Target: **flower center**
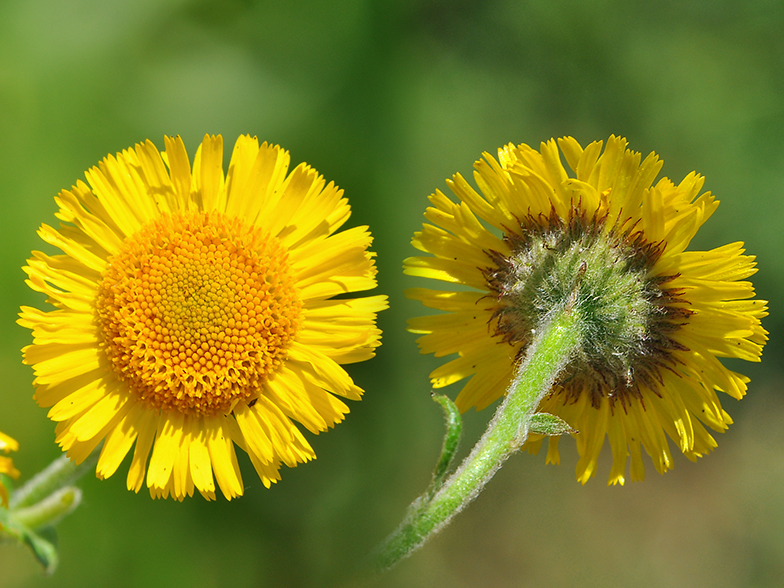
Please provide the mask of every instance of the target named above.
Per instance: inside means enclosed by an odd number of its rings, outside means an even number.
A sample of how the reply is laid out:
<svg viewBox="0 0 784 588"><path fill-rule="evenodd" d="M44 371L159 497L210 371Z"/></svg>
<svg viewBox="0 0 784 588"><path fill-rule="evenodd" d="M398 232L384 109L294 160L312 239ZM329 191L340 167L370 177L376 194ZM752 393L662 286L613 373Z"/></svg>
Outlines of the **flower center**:
<svg viewBox="0 0 784 588"><path fill-rule="evenodd" d="M677 290L663 287L676 276L650 277L650 270L662 253L661 245L648 243L641 233L617 226L608 230L602 217L587 218L584 213L573 210L569 219L563 220L553 213L548 217L528 218L521 221L522 237L513 234L506 237L512 252L508 257L494 252L489 253L496 266L485 270L488 287L498 301L493 315L497 322L496 334L512 344L522 343L522 351L531 342L533 331L545 322L553 309L572 308L581 315L584 342L556 384L556 390L575 400L582 393L590 393L594 407L605 397L624 403L629 395L642 399L641 385L656 391L661 369L674 369L676 362L670 351L684 348L668 336L692 314Z"/></svg>
<svg viewBox="0 0 784 588"><path fill-rule="evenodd" d="M164 214L125 241L102 275L96 304L106 353L116 373L140 399L157 409L207 416L231 411L238 401L254 401L262 384L286 361L287 350L298 328L301 308L284 248L274 236L219 213Z"/></svg>

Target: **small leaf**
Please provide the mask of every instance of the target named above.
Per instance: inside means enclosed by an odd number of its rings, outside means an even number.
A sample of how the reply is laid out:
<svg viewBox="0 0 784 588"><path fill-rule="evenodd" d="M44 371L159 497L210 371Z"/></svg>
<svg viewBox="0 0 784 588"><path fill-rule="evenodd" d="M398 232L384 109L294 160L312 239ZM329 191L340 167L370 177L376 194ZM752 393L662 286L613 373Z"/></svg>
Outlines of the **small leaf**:
<svg viewBox="0 0 784 588"><path fill-rule="evenodd" d="M42 529L41 535L28 531L24 537L24 542L29 546L39 563L43 566L45 573L52 574L56 568L59 561L57 549L54 542L44 538L42 535L45 534L55 538L54 529L53 527Z"/></svg>
<svg viewBox="0 0 784 588"><path fill-rule="evenodd" d="M446 430L441 453L439 460L434 471L433 480L427 494L430 499L440 487L453 461L458 448L462 433L462 418L459 411L454 403L451 399L444 395L431 394L433 400L440 404L444 412L446 423Z"/></svg>
<svg viewBox="0 0 784 588"><path fill-rule="evenodd" d="M81 501L82 493L77 487L69 486L55 491L49 496L32 506L21 508L11 509L12 517L18 522L33 530L37 531L41 528L54 525L77 508Z"/></svg>
<svg viewBox="0 0 784 588"><path fill-rule="evenodd" d="M529 425L529 430L532 433L548 436L556 436L568 433L577 433L578 431L573 428L561 418L548 413L536 413L532 415Z"/></svg>
<svg viewBox="0 0 784 588"><path fill-rule="evenodd" d="M44 527L37 534L22 523L14 519L13 514L6 509L0 507L0 538L4 535L12 538L29 547L38 561L43 566L45 573L49 574L53 573L57 566L59 560L56 545L56 537L53 527Z"/></svg>

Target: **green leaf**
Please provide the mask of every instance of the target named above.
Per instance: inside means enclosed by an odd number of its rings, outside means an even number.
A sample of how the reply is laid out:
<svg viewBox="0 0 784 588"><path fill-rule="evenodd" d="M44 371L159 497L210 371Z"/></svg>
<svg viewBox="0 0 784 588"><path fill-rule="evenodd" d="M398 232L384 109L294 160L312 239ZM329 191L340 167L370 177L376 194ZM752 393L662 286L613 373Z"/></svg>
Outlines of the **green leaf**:
<svg viewBox="0 0 784 588"><path fill-rule="evenodd" d="M528 430L532 433L548 436L556 436L568 433L576 433L578 432L562 419L554 415L547 413L536 413L531 416Z"/></svg>
<svg viewBox="0 0 784 588"><path fill-rule="evenodd" d="M445 477L449 471L451 465L453 461L461 439L462 433L462 418L459 411L454 403L448 396L431 393L433 400L441 405L444 412L446 424L446 431L439 460L434 471L433 480L427 494L431 498L441 486Z"/></svg>
<svg viewBox="0 0 784 588"><path fill-rule="evenodd" d="M53 527L48 527L43 529L40 535L28 530L24 538L24 543L28 545L38 561L43 567L46 574L52 574L55 570L59 562L59 558L55 542L46 539L42 536L44 533L56 540L56 535Z"/></svg>
<svg viewBox="0 0 784 588"><path fill-rule="evenodd" d="M56 535L53 527L44 527L37 534L20 522L14 519L13 514L4 508L0 508L0 537L5 536L10 537L23 544L28 546L47 574L52 574L58 565L59 559L56 544Z"/></svg>

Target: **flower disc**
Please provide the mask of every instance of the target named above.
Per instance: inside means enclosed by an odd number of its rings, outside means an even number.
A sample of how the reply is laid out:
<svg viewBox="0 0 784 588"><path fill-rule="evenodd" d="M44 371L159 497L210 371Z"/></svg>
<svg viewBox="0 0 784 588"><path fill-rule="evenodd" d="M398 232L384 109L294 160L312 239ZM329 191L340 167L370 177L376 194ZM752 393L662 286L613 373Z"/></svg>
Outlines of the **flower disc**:
<svg viewBox="0 0 784 588"><path fill-rule="evenodd" d="M184 215L163 215L125 242L119 253L112 258L100 282L97 305L108 356L116 372L140 398L154 408L208 416L229 412L238 401L248 401L257 396L263 382L273 375L287 358L287 349L295 335L301 308L284 250L277 239L258 229L216 213L192 213Z"/></svg>

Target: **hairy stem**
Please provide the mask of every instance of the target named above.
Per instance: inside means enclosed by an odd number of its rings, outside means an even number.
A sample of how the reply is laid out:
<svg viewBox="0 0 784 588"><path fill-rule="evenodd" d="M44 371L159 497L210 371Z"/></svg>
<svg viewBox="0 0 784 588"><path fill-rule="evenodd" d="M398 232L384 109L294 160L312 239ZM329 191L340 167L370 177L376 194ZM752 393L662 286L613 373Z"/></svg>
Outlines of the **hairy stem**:
<svg viewBox="0 0 784 588"><path fill-rule="evenodd" d="M414 502L401 526L389 537L376 553L376 566L379 571L389 568L421 546L431 536L442 528L475 498L507 458L521 447L528 437L530 421L544 395L549 391L560 371L566 364L581 341L581 328L579 311L568 303L564 308L552 312L537 331L503 401L483 435L464 462L432 497L425 494Z"/></svg>

